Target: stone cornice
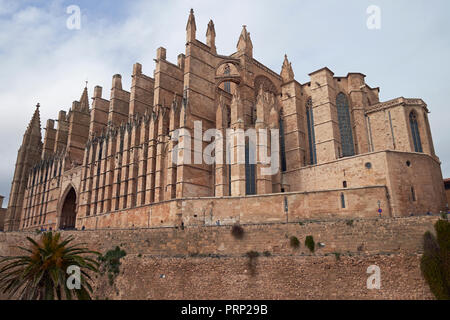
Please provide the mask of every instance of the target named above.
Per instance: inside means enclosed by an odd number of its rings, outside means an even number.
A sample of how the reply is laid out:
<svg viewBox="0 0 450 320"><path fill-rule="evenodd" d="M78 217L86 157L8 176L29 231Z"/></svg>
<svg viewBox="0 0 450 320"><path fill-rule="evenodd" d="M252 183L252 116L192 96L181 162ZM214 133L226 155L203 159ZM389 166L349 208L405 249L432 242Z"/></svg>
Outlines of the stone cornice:
<svg viewBox="0 0 450 320"><path fill-rule="evenodd" d="M421 99L413 98L414 99L408 98L400 97L395 99L388 101L376 104L369 107L368 108L365 113L368 114L386 109L387 109L399 106L418 106L422 107L428 112L427 106L425 102Z"/></svg>

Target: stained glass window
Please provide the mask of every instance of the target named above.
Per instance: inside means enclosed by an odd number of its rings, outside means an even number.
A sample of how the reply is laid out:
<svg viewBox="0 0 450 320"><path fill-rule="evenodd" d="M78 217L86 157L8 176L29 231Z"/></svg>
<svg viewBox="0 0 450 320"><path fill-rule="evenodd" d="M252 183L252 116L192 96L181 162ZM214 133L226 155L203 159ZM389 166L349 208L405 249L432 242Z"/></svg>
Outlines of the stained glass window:
<svg viewBox="0 0 450 320"><path fill-rule="evenodd" d="M345 157L349 156L353 156L355 153L351 123L349 105L347 98L343 93L339 93L336 99L336 102L338 118L339 128L341 137L342 151L342 156Z"/></svg>
<svg viewBox="0 0 450 320"><path fill-rule="evenodd" d="M416 112L411 112L409 117L410 119L410 123L411 131L413 139L414 147L415 152L423 152L420 135L418 125Z"/></svg>
<svg viewBox="0 0 450 320"><path fill-rule="evenodd" d="M314 121L312 104L312 100L310 97L307 101L306 106L307 125L308 131L309 154L310 161L308 164L313 165L317 163L316 151L315 140Z"/></svg>

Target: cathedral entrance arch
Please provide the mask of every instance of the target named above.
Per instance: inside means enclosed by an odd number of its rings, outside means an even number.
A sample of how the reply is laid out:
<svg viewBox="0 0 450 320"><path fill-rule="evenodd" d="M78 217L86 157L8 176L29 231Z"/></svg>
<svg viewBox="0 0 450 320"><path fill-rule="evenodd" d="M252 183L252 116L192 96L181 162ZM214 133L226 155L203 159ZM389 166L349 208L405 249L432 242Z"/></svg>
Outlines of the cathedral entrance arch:
<svg viewBox="0 0 450 320"><path fill-rule="evenodd" d="M59 222L59 229L74 229L76 224L77 204L77 196L74 188L70 187L66 193L64 200L61 207L61 212Z"/></svg>

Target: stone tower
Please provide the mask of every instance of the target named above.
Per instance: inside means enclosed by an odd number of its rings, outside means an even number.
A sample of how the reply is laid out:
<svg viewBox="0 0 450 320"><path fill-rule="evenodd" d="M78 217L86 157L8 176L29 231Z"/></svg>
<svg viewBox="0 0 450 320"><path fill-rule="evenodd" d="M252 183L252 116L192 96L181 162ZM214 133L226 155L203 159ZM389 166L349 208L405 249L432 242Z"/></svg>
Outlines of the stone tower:
<svg viewBox="0 0 450 320"><path fill-rule="evenodd" d="M23 204L24 195L27 184L28 173L34 164L40 160L42 152L43 146L41 139L41 128L40 121L39 104L37 104L36 109L23 137L23 142L18 152L15 169L10 194L8 208L5 219L5 231L14 231L18 230L20 221Z"/></svg>

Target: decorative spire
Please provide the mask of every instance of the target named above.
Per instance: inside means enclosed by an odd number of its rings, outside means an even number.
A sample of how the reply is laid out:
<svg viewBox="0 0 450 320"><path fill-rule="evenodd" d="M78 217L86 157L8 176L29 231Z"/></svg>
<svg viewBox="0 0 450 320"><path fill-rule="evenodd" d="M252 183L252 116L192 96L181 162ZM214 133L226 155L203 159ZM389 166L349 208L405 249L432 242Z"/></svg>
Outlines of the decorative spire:
<svg viewBox="0 0 450 320"><path fill-rule="evenodd" d="M189 42L195 40L196 36L196 26L194 12L192 8L191 7L190 13L187 24L186 28L187 36L186 34L187 40L185 41Z"/></svg>
<svg viewBox="0 0 450 320"><path fill-rule="evenodd" d="M289 62L286 54L285 54L281 72L281 76L284 82L286 83L286 82L294 80L294 75L291 63Z"/></svg>
<svg viewBox="0 0 450 320"><path fill-rule="evenodd" d="M86 82L86 86L83 91L81 98L80 97L81 111L89 112L89 103L87 87L87 80Z"/></svg>
<svg viewBox="0 0 450 320"><path fill-rule="evenodd" d="M246 54L250 57L252 57L253 46L252 43L249 32L247 32L246 25L243 25L243 28L241 32L237 46L238 51L244 52Z"/></svg>
<svg viewBox="0 0 450 320"><path fill-rule="evenodd" d="M25 134L28 135L39 137L39 141L41 141L41 130L40 113L39 109L41 104L37 103L36 108L32 117L32 118L29 123Z"/></svg>
<svg viewBox="0 0 450 320"><path fill-rule="evenodd" d="M206 38L206 44L210 47L212 52L215 53L216 53L215 39L216 36L214 24L212 20L210 20L207 27Z"/></svg>

